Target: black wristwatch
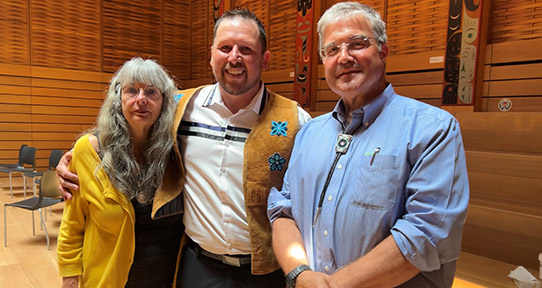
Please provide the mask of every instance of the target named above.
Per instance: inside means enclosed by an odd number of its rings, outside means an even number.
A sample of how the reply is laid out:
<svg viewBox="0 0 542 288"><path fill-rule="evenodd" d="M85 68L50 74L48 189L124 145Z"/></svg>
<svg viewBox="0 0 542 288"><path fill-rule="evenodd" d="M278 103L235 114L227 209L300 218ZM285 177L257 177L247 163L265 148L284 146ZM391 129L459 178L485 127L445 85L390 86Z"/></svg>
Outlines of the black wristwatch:
<svg viewBox="0 0 542 288"><path fill-rule="evenodd" d="M295 286L297 277L304 271L308 270L312 270L311 269L308 265L299 265L291 271L286 275L286 280L287 288L294 288Z"/></svg>

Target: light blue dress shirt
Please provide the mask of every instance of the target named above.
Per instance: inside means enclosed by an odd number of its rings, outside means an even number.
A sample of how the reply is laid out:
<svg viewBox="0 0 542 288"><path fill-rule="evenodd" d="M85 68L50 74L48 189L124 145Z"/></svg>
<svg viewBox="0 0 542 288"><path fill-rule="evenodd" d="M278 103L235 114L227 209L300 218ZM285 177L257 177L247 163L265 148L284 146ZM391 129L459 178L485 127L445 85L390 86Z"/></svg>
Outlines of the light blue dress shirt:
<svg viewBox="0 0 542 288"><path fill-rule="evenodd" d="M370 103L354 111L351 123L347 123L341 99L333 111L309 121L298 133L281 192L274 188L270 192L268 202L268 214L270 221L283 217L293 218L300 229L310 265L314 270L330 274L366 254L391 233L403 256L422 272L399 287L450 287L455 273L455 261L460 253L462 230L466 215L469 195L468 179L463 145L458 122L448 112L415 100L396 95L390 83L385 91ZM343 133L353 135L348 151L340 157L334 168L322 205L321 214L313 228L315 213L324 184L336 157L337 135Z"/></svg>

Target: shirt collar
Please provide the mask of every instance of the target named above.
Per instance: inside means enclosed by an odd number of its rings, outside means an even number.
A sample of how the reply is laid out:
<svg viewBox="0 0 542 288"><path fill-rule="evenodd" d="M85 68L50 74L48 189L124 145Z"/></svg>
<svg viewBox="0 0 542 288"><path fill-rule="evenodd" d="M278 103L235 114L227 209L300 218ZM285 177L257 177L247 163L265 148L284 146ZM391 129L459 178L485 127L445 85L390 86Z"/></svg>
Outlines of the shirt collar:
<svg viewBox="0 0 542 288"><path fill-rule="evenodd" d="M346 134L351 134L361 126L370 126L374 122L385 106L395 94L392 85L388 83L388 84L384 91L369 103L359 108L352 111L352 123L348 123L346 119L344 103L342 99L339 100L332 112L332 116L341 124Z"/></svg>
<svg viewBox="0 0 542 288"><path fill-rule="evenodd" d="M259 115L263 110L267 101L268 93L263 92L266 91L264 83L260 81L260 87L256 95L251 101L245 109L248 109ZM212 86L212 87L210 92L204 102L203 107L207 107L214 104L218 104L224 107L224 103L219 89L218 82ZM264 97L264 93L265 95L265 100Z"/></svg>

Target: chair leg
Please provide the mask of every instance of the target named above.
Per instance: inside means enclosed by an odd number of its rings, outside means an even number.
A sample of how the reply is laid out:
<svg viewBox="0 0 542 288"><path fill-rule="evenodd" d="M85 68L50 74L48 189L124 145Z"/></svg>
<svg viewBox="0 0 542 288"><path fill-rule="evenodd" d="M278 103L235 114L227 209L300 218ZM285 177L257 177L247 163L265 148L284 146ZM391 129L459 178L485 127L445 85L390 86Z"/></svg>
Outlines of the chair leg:
<svg viewBox="0 0 542 288"><path fill-rule="evenodd" d="M42 231L45 229L43 228L45 225L46 220L47 222L47 213L45 212L45 214L45 216L43 217L40 215L43 215L42 210L42 208L39 208L40 216L41 217L40 222L41 223L40 226L40 230ZM46 208L47 209L46 207L45 209L46 212L47 211Z"/></svg>
<svg viewBox="0 0 542 288"><path fill-rule="evenodd" d="M47 242L47 250L50 250L50 241L48 233L46 227L43 217L43 213L41 209L40 210L40 215L41 221L43 224L43 226Z"/></svg>
<svg viewBox="0 0 542 288"><path fill-rule="evenodd" d="M7 212L6 214L6 208L7 208L4 204L4 247L7 247L7 225L6 216Z"/></svg>
<svg viewBox="0 0 542 288"><path fill-rule="evenodd" d="M22 174L23 179L23 183L24 199L26 199L27 186L26 183L26 178L24 174Z"/></svg>
<svg viewBox="0 0 542 288"><path fill-rule="evenodd" d="M34 215L34 211L32 211L32 222L33 236L35 236L35 226Z"/></svg>
<svg viewBox="0 0 542 288"><path fill-rule="evenodd" d="M12 174L13 173L9 172L9 176L10 192L10 198L13 198L13 194L12 183Z"/></svg>

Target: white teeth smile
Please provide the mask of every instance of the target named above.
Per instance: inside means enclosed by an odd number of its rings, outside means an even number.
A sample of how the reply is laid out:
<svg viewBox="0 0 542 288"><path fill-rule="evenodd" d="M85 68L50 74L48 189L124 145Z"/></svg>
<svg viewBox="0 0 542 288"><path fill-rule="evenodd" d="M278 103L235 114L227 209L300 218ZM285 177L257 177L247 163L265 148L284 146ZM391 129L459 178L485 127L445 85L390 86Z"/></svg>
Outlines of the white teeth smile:
<svg viewBox="0 0 542 288"><path fill-rule="evenodd" d="M228 70L228 73L234 75L239 75L243 73L245 71L241 70Z"/></svg>

